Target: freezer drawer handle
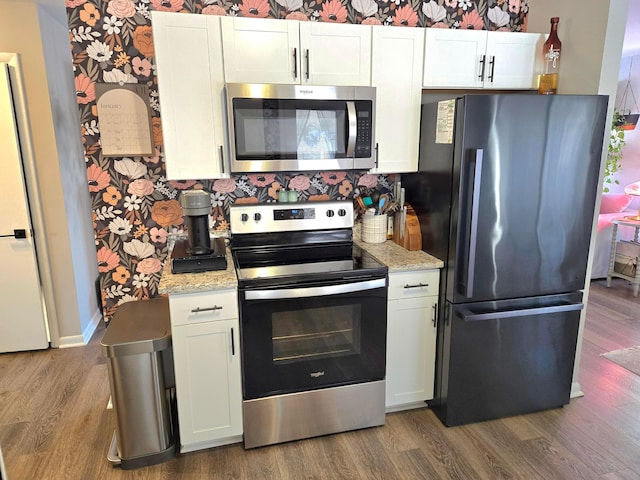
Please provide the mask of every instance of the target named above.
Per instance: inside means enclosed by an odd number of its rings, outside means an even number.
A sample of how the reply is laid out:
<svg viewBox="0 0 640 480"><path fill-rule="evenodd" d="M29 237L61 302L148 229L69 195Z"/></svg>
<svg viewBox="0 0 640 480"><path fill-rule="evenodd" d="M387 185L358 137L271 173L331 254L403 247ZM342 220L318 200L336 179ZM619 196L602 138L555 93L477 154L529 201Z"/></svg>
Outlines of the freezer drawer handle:
<svg viewBox="0 0 640 480"><path fill-rule="evenodd" d="M212 307L202 308L198 307L194 309L191 310L192 313L198 313L202 312L213 311L222 310L223 308L222 306L218 306L216 305Z"/></svg>
<svg viewBox="0 0 640 480"><path fill-rule="evenodd" d="M527 315L537 315L582 310L584 305L581 303L576 304L570 304L541 307L530 308L497 312L481 313L474 313L466 309L460 309L459 311L464 321L476 321L500 319L524 316Z"/></svg>
<svg viewBox="0 0 640 480"><path fill-rule="evenodd" d="M426 284L421 283L412 285L407 284L403 287L406 289L419 288L427 287L430 285Z"/></svg>

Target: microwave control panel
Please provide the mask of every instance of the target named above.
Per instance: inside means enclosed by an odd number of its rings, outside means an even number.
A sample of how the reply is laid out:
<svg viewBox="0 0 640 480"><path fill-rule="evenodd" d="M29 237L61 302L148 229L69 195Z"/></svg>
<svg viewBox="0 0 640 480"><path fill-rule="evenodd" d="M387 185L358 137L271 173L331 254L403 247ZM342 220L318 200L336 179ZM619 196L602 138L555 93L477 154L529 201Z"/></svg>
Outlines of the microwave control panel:
<svg viewBox="0 0 640 480"><path fill-rule="evenodd" d="M369 101L355 101L356 107L357 130L355 150L355 157L360 158L366 158L371 157L372 147L372 103Z"/></svg>

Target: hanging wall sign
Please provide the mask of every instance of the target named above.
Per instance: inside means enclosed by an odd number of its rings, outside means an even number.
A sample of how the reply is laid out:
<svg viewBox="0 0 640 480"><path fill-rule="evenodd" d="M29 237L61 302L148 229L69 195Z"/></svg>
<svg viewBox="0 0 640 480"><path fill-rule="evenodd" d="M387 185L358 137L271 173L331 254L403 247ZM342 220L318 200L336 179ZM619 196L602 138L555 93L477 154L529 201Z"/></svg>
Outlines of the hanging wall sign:
<svg viewBox="0 0 640 480"><path fill-rule="evenodd" d="M117 84L97 83L95 87L97 102L97 109L101 140L102 156L152 156L154 152L148 87L144 85L130 84Z"/></svg>

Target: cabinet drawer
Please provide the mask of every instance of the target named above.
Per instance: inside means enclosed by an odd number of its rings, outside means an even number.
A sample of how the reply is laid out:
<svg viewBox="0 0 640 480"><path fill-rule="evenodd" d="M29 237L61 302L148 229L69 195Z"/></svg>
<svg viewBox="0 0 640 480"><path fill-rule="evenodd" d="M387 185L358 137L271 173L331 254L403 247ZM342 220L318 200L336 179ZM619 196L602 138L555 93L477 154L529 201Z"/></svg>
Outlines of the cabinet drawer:
<svg viewBox="0 0 640 480"><path fill-rule="evenodd" d="M419 271L395 272L389 274L389 291L388 296L389 300L426 296L438 295L439 275L439 270L421 270Z"/></svg>
<svg viewBox="0 0 640 480"><path fill-rule="evenodd" d="M181 325L212 321L227 319L238 318L237 291L234 289L211 292L169 295L169 300L171 320L172 325Z"/></svg>

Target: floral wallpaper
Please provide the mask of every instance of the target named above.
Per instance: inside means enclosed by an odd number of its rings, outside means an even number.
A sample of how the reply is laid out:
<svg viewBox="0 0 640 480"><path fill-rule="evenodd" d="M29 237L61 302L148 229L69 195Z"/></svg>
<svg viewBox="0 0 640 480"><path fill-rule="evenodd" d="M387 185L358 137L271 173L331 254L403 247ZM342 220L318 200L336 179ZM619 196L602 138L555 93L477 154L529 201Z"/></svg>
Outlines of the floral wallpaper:
<svg viewBox="0 0 640 480"><path fill-rule="evenodd" d="M166 181L163 159L162 135L150 11L155 10L189 13L287 19L341 23L379 24L392 26L525 31L530 0L174 0L66 0L70 44L87 170L88 188L91 196L96 247L104 316L108 321L121 303L155 296L167 252L168 234L182 232L186 223L179 202L180 191L191 188L201 188L210 193L212 202L211 225L215 230L226 230L228 226L228 208L230 204L276 201L278 189L284 187L295 190L300 201L349 199L360 194L362 189L390 190L393 176L367 174L363 172L309 172L298 174L237 175L227 179L195 179L187 181ZM150 157L115 158L101 156L99 121L96 108L95 83L113 83L118 82L143 84L149 87L155 155Z"/></svg>

